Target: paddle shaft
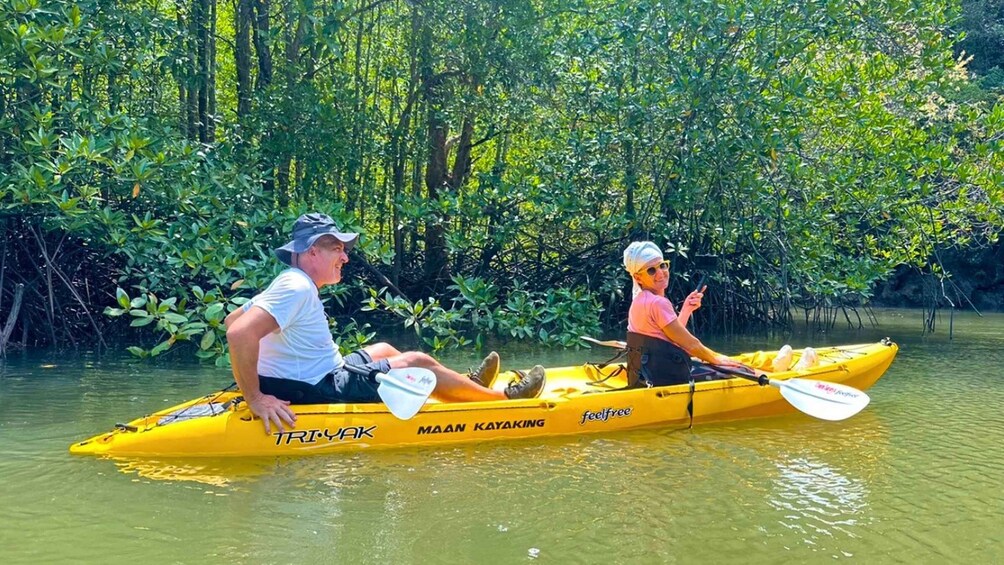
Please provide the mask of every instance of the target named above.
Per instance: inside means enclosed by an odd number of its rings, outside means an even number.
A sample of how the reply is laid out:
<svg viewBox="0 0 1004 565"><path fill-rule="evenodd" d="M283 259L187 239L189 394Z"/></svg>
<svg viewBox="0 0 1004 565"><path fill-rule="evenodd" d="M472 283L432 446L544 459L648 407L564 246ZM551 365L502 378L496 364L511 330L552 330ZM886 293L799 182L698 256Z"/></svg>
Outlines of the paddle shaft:
<svg viewBox="0 0 1004 565"><path fill-rule="evenodd" d="M716 364L707 364L716 370L721 372L756 382L762 386L771 385L779 388L782 386L778 383L772 382L765 374L757 375L739 370Z"/></svg>
<svg viewBox="0 0 1004 565"><path fill-rule="evenodd" d="M695 292L700 292L706 280L707 276L706 274L702 274L695 288Z"/></svg>

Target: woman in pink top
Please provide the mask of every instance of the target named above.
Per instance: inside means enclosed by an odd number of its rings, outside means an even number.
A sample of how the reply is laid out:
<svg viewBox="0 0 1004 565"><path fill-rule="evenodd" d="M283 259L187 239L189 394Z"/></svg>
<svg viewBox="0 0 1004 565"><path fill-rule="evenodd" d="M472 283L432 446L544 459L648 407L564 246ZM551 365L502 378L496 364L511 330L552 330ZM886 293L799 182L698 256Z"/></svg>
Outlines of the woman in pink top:
<svg viewBox="0 0 1004 565"><path fill-rule="evenodd" d="M632 242L624 252L624 267L632 275L634 294L628 317L628 331L634 333L670 342L681 348L689 355L710 363L732 367L741 367L738 363L711 350L687 330L686 325L692 313L700 307L706 285L687 296L678 316L672 304L665 295L669 280L669 262L664 260L661 249L651 241Z"/></svg>

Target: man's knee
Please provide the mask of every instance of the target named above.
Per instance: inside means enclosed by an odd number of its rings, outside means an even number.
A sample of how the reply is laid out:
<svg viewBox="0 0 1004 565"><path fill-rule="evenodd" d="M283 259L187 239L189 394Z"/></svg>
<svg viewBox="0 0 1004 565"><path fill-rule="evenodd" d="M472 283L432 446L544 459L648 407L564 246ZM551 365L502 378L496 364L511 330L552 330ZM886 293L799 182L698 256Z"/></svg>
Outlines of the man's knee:
<svg viewBox="0 0 1004 565"><path fill-rule="evenodd" d="M400 363L402 367L416 367L431 368L437 366L438 362L434 358L423 352L412 351L403 353L396 357L391 363L394 364Z"/></svg>
<svg viewBox="0 0 1004 565"><path fill-rule="evenodd" d="M390 344L386 342L379 342L379 343L368 345L363 348L370 356L374 360L386 359L401 355L400 351Z"/></svg>

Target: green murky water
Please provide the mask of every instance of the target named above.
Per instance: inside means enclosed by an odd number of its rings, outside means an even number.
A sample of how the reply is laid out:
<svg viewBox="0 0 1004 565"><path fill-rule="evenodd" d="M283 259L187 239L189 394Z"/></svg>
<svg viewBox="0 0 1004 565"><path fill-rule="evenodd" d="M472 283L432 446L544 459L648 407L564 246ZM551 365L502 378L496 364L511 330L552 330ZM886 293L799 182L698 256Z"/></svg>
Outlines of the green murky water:
<svg viewBox="0 0 1004 565"><path fill-rule="evenodd" d="M997 562L1004 559L1004 460L999 449L1004 432L1004 316L956 315L952 342L943 319L938 335L922 337L920 312L885 311L879 328L783 338L706 341L727 352L777 347L787 340L796 346L874 341L888 334L903 347L891 369L870 392L872 403L864 412L845 422L822 422L800 415L699 427L691 431L654 430L542 440L357 453L343 456L144 465L68 455L67 445L124 421L227 384L228 374L209 367L152 365L115 355L14 355L0 367L0 560L5 563L82 562L119 563L320 563L792 563L850 561L869 563ZM503 351L505 366L558 365L601 359L603 351ZM462 368L474 363L469 354L447 359Z"/></svg>

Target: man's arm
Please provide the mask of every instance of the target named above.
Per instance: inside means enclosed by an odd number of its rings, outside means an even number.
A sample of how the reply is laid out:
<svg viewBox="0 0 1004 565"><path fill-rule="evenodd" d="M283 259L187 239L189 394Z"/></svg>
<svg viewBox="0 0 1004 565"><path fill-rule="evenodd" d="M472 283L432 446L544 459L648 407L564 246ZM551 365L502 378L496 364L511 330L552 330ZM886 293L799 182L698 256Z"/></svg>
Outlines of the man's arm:
<svg viewBox="0 0 1004 565"><path fill-rule="evenodd" d="M279 431L284 431L283 420L293 428L296 417L288 402L261 392L257 371L260 339L279 328L278 324L270 314L261 308L253 307L248 310L238 309L228 315L224 323L227 328L227 338L234 377L252 412L263 420L266 433L271 433L271 423L274 422Z"/></svg>

